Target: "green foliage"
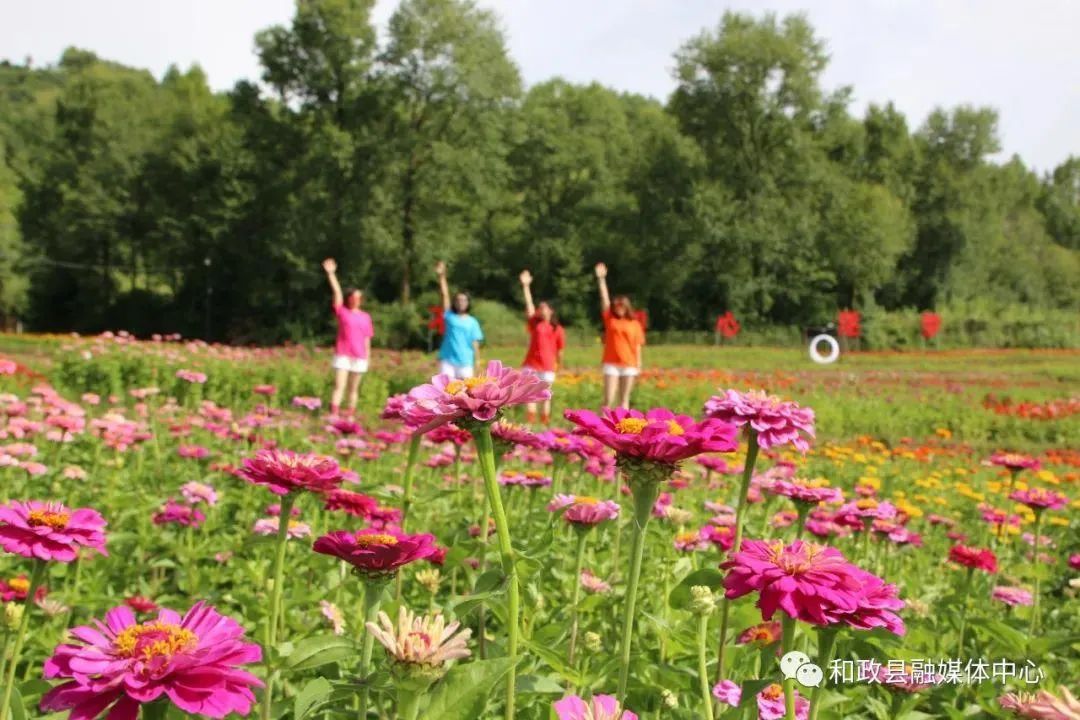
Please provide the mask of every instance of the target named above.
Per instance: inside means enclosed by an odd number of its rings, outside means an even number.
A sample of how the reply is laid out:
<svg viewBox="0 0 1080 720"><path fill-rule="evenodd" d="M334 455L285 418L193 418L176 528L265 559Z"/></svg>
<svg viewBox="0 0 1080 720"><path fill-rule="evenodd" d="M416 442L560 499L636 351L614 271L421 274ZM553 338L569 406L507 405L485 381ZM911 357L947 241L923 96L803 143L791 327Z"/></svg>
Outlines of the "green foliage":
<svg viewBox="0 0 1080 720"><path fill-rule="evenodd" d="M161 79L72 47L53 68L0 63L0 314L42 330L173 332L238 342L321 341L331 338L326 282L317 264L327 255L338 259L344 283L365 288L385 347L426 347L426 312L434 285L431 263L446 259L454 286L520 311L519 270L532 270L536 296L553 301L565 323L591 335L599 310L590 266L601 260L609 264L611 287L649 311L653 340L710 329L717 314L732 309L748 331L743 340L797 336L800 328L830 321L841 308L856 307L870 316L921 309L975 307L980 314L957 321L980 323L1004 307L1028 307L1033 314L1080 309L1080 158L1070 158L1041 179L1016 159L998 166L989 160L999 147L996 111L965 106L935 110L915 132L891 102L852 116L850 87L825 93L826 44L805 17L725 13L717 25L688 40L674 55L678 84L668 103L556 78L524 90L496 16L467 0L401 0L381 39L372 24L373 0L304 0L289 24L264 29L254 38L265 86L243 81L228 93L212 93L200 68L170 69ZM490 306L489 337L517 342L521 328ZM910 345L899 325L866 338L873 347ZM994 336L1011 345L1019 336L1059 344L1053 328Z"/></svg>

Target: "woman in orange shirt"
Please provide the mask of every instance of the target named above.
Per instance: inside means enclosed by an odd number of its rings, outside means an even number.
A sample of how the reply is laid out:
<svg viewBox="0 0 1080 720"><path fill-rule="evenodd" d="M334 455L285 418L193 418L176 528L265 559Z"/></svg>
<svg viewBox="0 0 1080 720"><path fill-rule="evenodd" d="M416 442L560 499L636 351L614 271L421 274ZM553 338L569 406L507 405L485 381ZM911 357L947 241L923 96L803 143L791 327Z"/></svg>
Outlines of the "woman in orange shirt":
<svg viewBox="0 0 1080 720"><path fill-rule="evenodd" d="M595 268L599 289L605 334L602 364L604 383L604 407L615 407L617 401L619 406L628 409L635 377L640 373L642 357L642 347L645 343L644 331L640 322L634 317L632 307L628 297L621 295L611 301L606 283L607 269L605 263L598 263Z"/></svg>

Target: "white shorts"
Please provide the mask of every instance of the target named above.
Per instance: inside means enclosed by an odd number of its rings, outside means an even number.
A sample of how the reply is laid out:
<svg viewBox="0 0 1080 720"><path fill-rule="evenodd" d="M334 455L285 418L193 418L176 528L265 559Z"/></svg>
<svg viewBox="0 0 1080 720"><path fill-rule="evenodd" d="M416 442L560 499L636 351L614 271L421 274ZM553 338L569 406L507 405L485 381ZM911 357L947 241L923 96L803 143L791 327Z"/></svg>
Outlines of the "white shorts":
<svg viewBox="0 0 1080 720"><path fill-rule="evenodd" d="M369 366L369 360L366 358L356 358L344 355L335 355L332 362L332 367L336 370L345 370L352 373L367 373Z"/></svg>
<svg viewBox="0 0 1080 720"><path fill-rule="evenodd" d="M556 378L556 371L545 371L534 369L536 368L523 367L522 372L534 375L550 385L554 383Z"/></svg>
<svg viewBox="0 0 1080 720"><path fill-rule="evenodd" d="M439 361L439 374L446 375L453 379L459 380L473 377L475 369L471 366L457 366L445 361Z"/></svg>
<svg viewBox="0 0 1080 720"><path fill-rule="evenodd" d="M604 376L613 377L633 377L639 375L640 370L638 367L621 365L607 364L602 364L602 372Z"/></svg>

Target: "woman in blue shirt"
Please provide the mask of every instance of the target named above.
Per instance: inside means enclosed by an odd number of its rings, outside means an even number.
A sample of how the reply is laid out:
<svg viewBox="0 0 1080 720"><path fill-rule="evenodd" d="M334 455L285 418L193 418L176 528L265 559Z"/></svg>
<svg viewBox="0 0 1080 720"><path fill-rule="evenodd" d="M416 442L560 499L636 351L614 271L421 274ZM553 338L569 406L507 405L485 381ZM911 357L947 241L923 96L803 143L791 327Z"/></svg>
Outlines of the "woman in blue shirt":
<svg viewBox="0 0 1080 720"><path fill-rule="evenodd" d="M479 362L479 345L484 339L479 322L469 314L470 299L468 295L462 292L456 293L451 300L446 277L446 264L440 260L434 267L438 278L444 314L445 330L439 352L439 372L455 379L464 379L473 377Z"/></svg>

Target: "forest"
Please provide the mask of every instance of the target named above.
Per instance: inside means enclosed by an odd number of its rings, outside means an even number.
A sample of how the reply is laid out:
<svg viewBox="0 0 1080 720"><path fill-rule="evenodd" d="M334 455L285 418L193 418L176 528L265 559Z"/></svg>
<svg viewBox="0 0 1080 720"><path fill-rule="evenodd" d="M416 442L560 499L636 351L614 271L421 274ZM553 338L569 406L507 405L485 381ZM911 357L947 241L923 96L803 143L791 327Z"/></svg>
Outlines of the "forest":
<svg viewBox="0 0 1080 720"><path fill-rule="evenodd" d="M553 298L565 324L586 327L598 324L592 264L607 262L613 292L628 293L657 330L710 330L717 315L730 309L748 327L801 326L828 321L842 308L879 312L962 309L973 315L1044 311L1068 318L1080 307L1080 156L1038 174L1019 157L999 159L998 110L962 104L939 108L925 118L907 118L890 103L852 114L852 89L822 87L829 49L806 16L725 14L674 51L675 91L663 100L555 79L525 87L495 15L465 0L402 0L381 37L371 21L373 0L299 0L290 25L265 28L253 40L263 74L214 93L200 67L172 68L161 78L72 47L52 66L14 59L0 63L0 314L36 331L175 332L222 341L264 343L326 339L332 329L321 259L337 257L343 283L364 288L383 341L404 345L420 343L435 290L433 263L445 258L452 285L487 300L520 307L519 271L530 268L537 298Z"/></svg>

